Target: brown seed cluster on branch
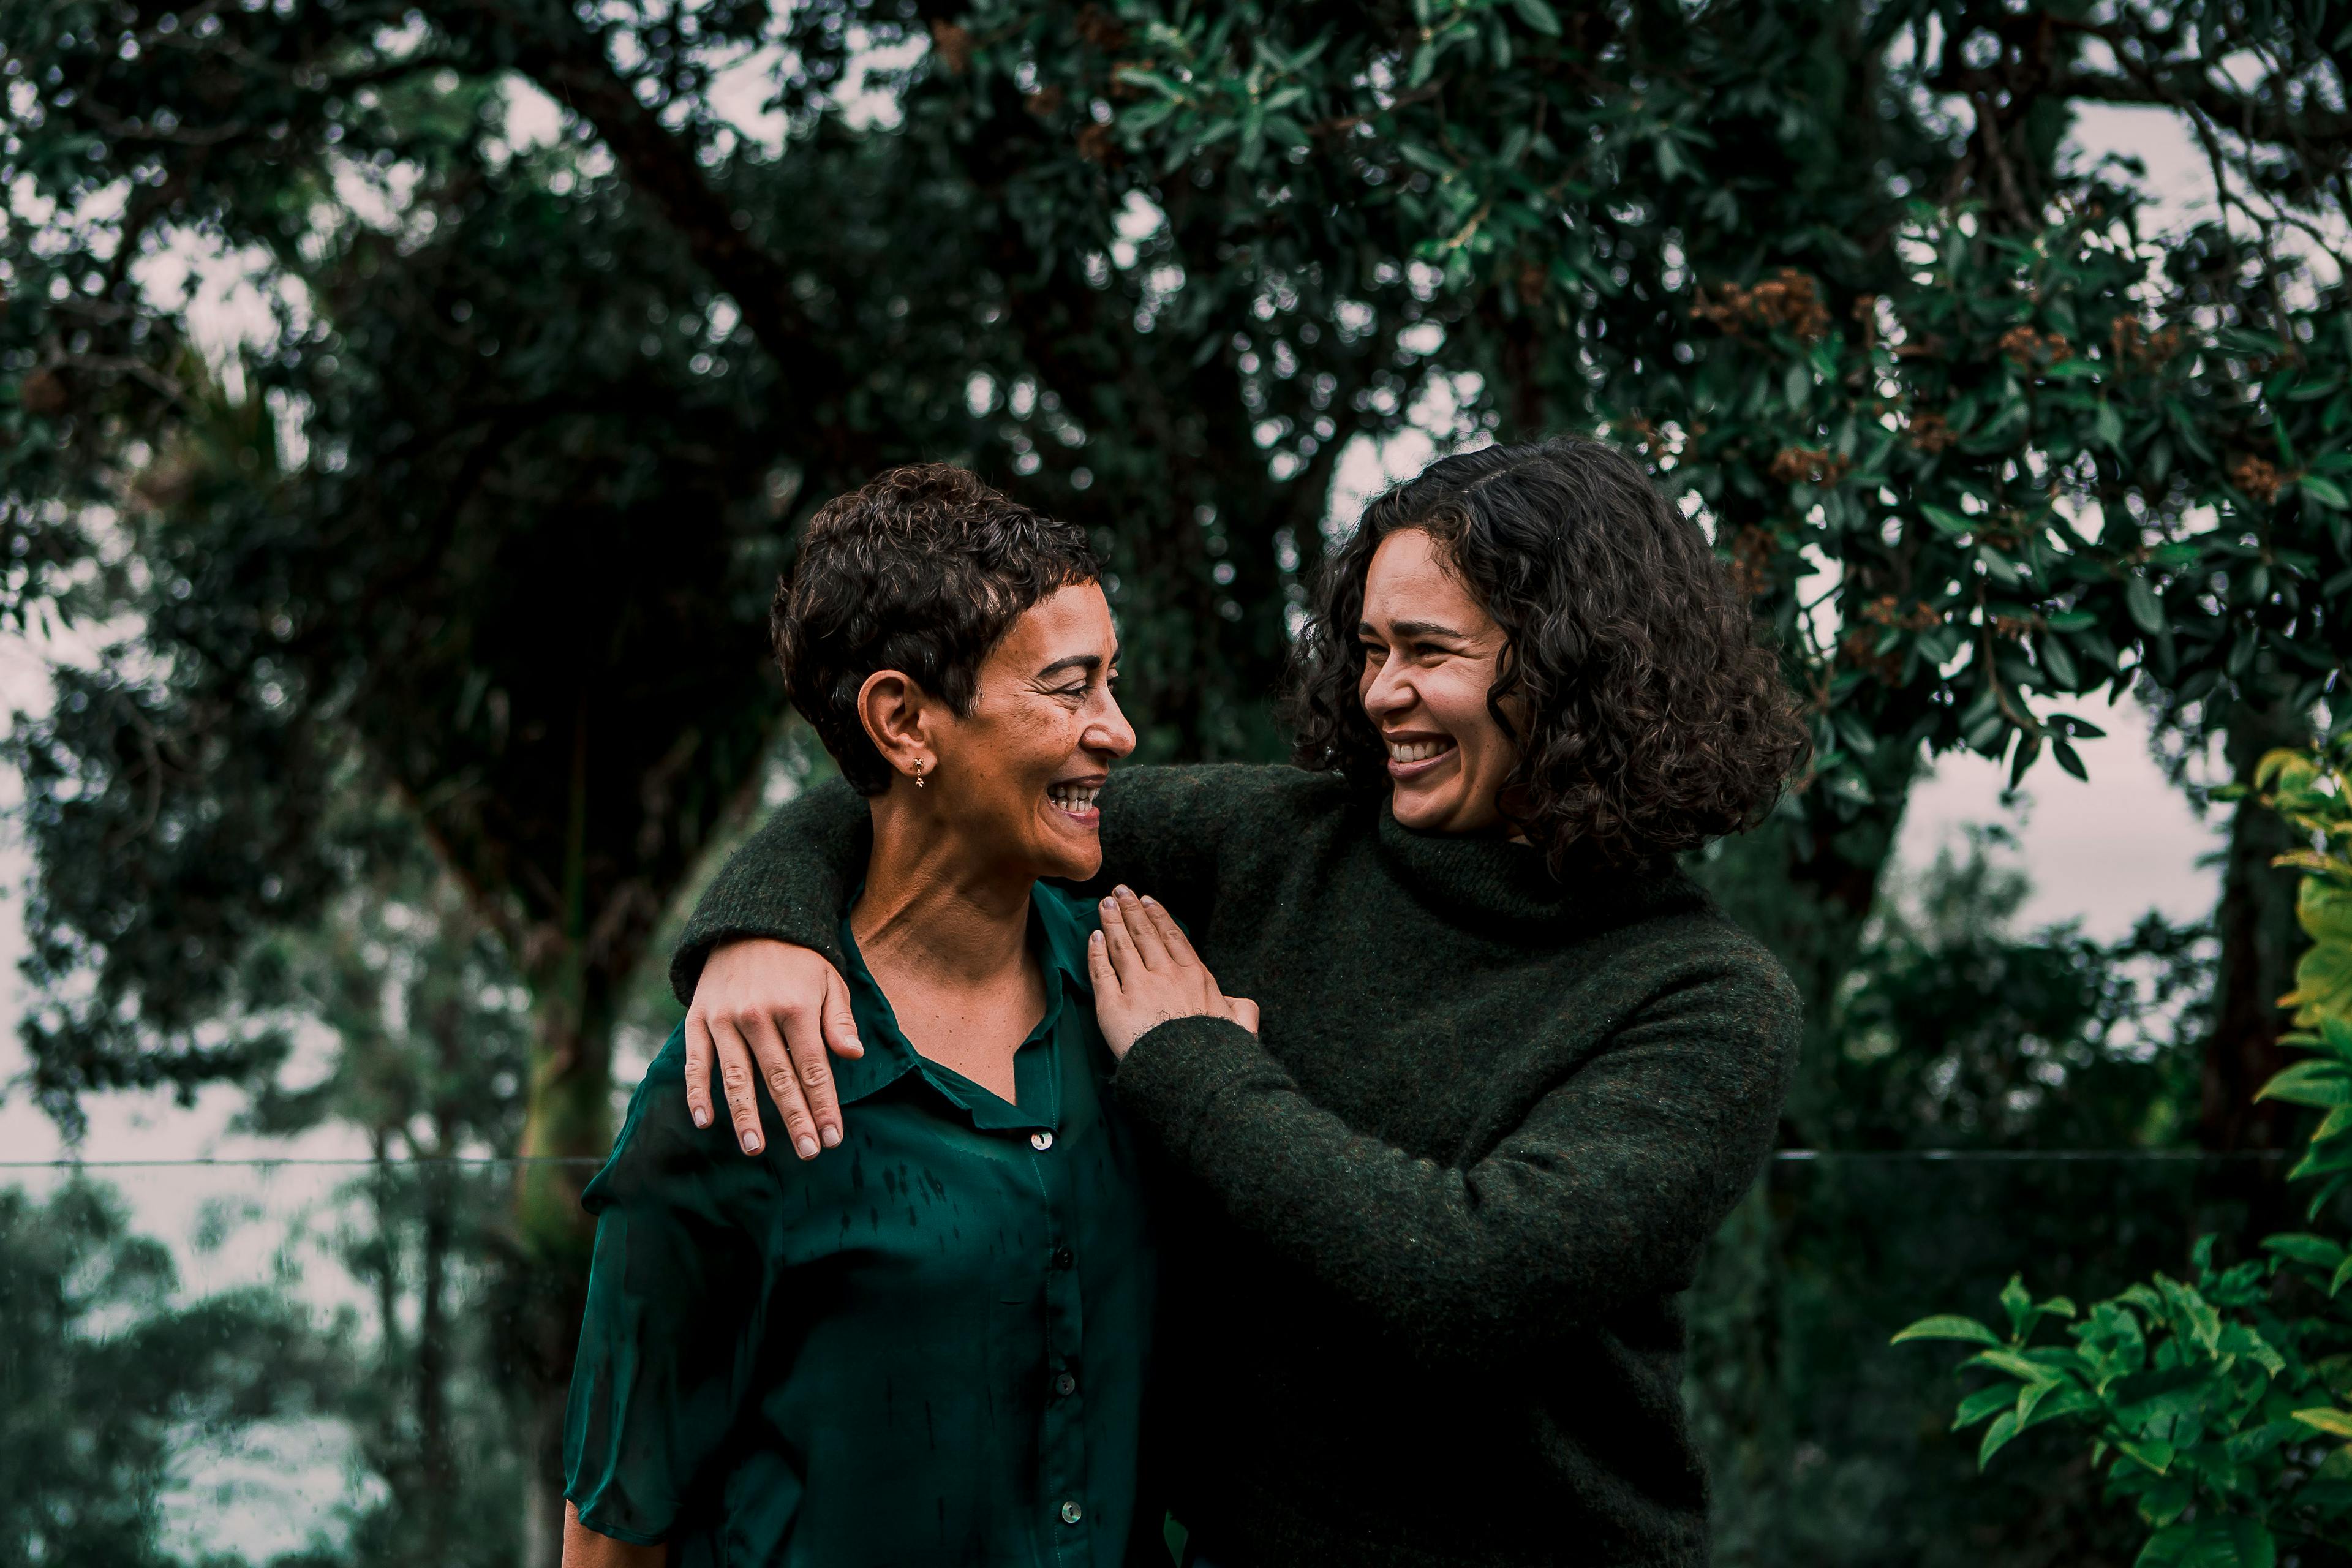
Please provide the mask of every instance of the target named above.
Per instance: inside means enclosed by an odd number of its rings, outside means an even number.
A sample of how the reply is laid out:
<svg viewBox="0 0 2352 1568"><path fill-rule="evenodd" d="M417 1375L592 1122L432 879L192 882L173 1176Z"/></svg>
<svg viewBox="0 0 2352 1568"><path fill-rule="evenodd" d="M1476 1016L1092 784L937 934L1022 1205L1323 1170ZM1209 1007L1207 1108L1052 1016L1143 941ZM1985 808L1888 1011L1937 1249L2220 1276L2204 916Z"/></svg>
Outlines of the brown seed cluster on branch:
<svg viewBox="0 0 2352 1568"><path fill-rule="evenodd" d="M1772 458L1768 470L1773 479L1782 483L1824 485L1835 484L1851 470L1853 464L1851 458L1828 450L1792 446L1780 449Z"/></svg>
<svg viewBox="0 0 2352 1568"><path fill-rule="evenodd" d="M1958 437L1945 416L1933 411L1922 411L1911 415L1908 426L1908 437L1912 446L1918 450L1932 455L1947 450L1956 443Z"/></svg>
<svg viewBox="0 0 2352 1568"><path fill-rule="evenodd" d="M2056 333L2042 333L2028 324L2020 323L2005 331L1998 342L2001 352L2021 368L2031 368L2036 364L2053 365L2073 358L2074 349L2063 337Z"/></svg>
<svg viewBox="0 0 2352 1568"><path fill-rule="evenodd" d="M2170 326L2151 333L2139 321L2127 315L2116 318L2109 333L2113 356L2119 367L2128 371L2147 372L2158 369L2179 353L2185 338L2181 329Z"/></svg>
<svg viewBox="0 0 2352 1568"><path fill-rule="evenodd" d="M2231 478L2236 488L2254 500L2266 504L2273 501L2286 479L2276 466L2258 457L2249 455L2241 458L2230 470Z"/></svg>
<svg viewBox="0 0 2352 1568"><path fill-rule="evenodd" d="M1827 334L1831 320L1811 277L1785 267L1774 277L1748 289L1727 283L1711 291L1702 288L1689 315L1708 321L1727 333L1739 336L1745 329L1783 330L1805 343L1817 342Z"/></svg>
<svg viewBox="0 0 2352 1568"><path fill-rule="evenodd" d="M1773 586L1770 562L1780 548L1780 541L1768 531L1751 524L1741 528L1733 540L1731 569L1734 584L1743 597L1752 600L1765 594Z"/></svg>

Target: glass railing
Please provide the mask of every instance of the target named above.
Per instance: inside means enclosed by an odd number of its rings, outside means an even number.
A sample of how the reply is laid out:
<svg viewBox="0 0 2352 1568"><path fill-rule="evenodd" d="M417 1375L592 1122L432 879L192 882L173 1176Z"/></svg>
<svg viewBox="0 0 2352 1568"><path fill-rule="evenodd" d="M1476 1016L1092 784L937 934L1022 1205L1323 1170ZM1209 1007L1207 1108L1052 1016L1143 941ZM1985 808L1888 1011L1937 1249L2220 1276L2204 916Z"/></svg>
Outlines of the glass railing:
<svg viewBox="0 0 2352 1568"><path fill-rule="evenodd" d="M233 1568L517 1563L546 1552L544 1458L530 1441L562 1382L568 1294L519 1247L510 1221L519 1163L281 1163L0 1166L0 1549L12 1562ZM2137 1539L2063 1438L2030 1434L1979 1478L1973 1436L1948 1432L1958 1382L1949 1347L1887 1344L1894 1330L1932 1310L1991 1316L2000 1285L2020 1271L2039 1289L2095 1298L2158 1268L2179 1273L2196 1234L2242 1235L2285 1214L2277 1163L2163 1154L1784 1154L1716 1239L1687 1302L1693 1341L1687 1396L1716 1479L1717 1562L1727 1566L2129 1562Z"/></svg>

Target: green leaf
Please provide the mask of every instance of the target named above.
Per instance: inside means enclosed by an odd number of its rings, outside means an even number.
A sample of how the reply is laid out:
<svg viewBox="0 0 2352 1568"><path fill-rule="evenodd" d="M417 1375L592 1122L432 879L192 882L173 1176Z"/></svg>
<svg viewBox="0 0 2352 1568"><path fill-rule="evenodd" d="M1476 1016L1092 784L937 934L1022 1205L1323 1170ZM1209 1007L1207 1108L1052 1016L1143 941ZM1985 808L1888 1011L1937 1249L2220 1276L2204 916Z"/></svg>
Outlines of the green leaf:
<svg viewBox="0 0 2352 1568"><path fill-rule="evenodd" d="M1930 505L1921 507L1922 514L1943 533L1955 538L1966 536L1972 531L1972 524L1964 515L1945 508Z"/></svg>
<svg viewBox="0 0 2352 1568"><path fill-rule="evenodd" d="M2076 689L2081 685L2079 670L2070 650L2056 634L2046 632L2038 639L2036 650L2044 668L2060 688L2068 690Z"/></svg>
<svg viewBox="0 0 2352 1568"><path fill-rule="evenodd" d="M2338 509L2352 507L2352 497L2348 497L2343 488L2331 479L2306 473L2297 480L2297 486L2305 495L2327 506Z"/></svg>
<svg viewBox="0 0 2352 1568"><path fill-rule="evenodd" d="M2141 631L2150 636L2159 635L2165 630L2166 623L2161 604L2153 589L2144 578L2135 575L2126 578L2125 584L2126 605L2130 617Z"/></svg>
<svg viewBox="0 0 2352 1568"><path fill-rule="evenodd" d="M2208 1514L2193 1521L2170 1524L2152 1537L2135 1562L2135 1568L2275 1568L2276 1553L2274 1539L2260 1521L2246 1517Z"/></svg>
<svg viewBox="0 0 2352 1568"><path fill-rule="evenodd" d="M1522 20L1531 28L1549 37L1559 37L1562 29L1558 15L1547 0L1513 0L1514 7Z"/></svg>
<svg viewBox="0 0 2352 1568"><path fill-rule="evenodd" d="M2260 1243L2262 1249L2312 1267L2331 1269L2340 1268L2347 1259L2346 1250L2341 1245L2315 1235L2297 1233L2269 1236Z"/></svg>
<svg viewBox="0 0 2352 1568"><path fill-rule="evenodd" d="M1419 142L1404 142L1400 143L1399 151L1407 161L1436 175L1449 177L1456 172L1455 165L1435 151Z"/></svg>
<svg viewBox="0 0 2352 1568"><path fill-rule="evenodd" d="M2292 1412L2294 1420L2333 1436L2352 1439L2352 1411L2323 1407Z"/></svg>
<svg viewBox="0 0 2352 1568"><path fill-rule="evenodd" d="M2012 1385L2002 1384L1976 1391L1964 1398L1957 1409L1951 1430L1961 1430L2015 1405L2016 1397Z"/></svg>
<svg viewBox="0 0 2352 1568"><path fill-rule="evenodd" d="M1979 1448L1979 1460L1980 1470L1988 1465L1991 1458L2016 1436L2020 1428L2019 1419L2014 1410L2004 1413L1997 1418L1988 1429Z"/></svg>
<svg viewBox="0 0 2352 1568"><path fill-rule="evenodd" d="M1998 1347L2003 1342L1987 1327L1972 1318L1954 1315L1939 1315L1920 1320L1895 1334L1889 1342L1895 1343L1920 1340L1956 1341Z"/></svg>
<svg viewBox="0 0 2352 1568"><path fill-rule="evenodd" d="M2112 405L2103 401L2098 405L2095 417L2095 430L2098 439L2111 450L2120 453L2123 436L2123 426L2121 417Z"/></svg>
<svg viewBox="0 0 2352 1568"><path fill-rule="evenodd" d="M2332 1058L2296 1062L2274 1076L2257 1090L2256 1099L2271 1099L2315 1107L2335 1107L2352 1105L2352 1068Z"/></svg>
<svg viewBox="0 0 2352 1568"><path fill-rule="evenodd" d="M1117 80L1150 88L1170 99L1181 101L1190 97L1185 89L1173 79L1153 71L1137 67L1122 67L1114 74Z"/></svg>
<svg viewBox="0 0 2352 1568"><path fill-rule="evenodd" d="M2171 1443L2153 1438L2144 1440L2118 1439L2116 1445L2118 1451L2154 1473L2161 1475L2168 1469L2177 1454Z"/></svg>

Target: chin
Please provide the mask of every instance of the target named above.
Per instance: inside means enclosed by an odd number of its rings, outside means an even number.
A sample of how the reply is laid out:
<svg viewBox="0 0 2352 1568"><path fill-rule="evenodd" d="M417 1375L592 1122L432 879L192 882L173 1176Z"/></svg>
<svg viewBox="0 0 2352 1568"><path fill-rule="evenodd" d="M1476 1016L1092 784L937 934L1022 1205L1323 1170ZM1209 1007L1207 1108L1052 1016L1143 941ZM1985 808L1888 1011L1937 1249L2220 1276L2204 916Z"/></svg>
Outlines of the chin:
<svg viewBox="0 0 2352 1568"><path fill-rule="evenodd" d="M1433 831L1442 829L1451 814L1451 804L1415 792L1391 791L1391 814L1400 826L1420 831Z"/></svg>
<svg viewBox="0 0 2352 1568"><path fill-rule="evenodd" d="M1039 873L1042 879L1082 882L1093 878L1100 868L1102 858L1098 850L1090 856L1062 855L1052 858L1051 863Z"/></svg>

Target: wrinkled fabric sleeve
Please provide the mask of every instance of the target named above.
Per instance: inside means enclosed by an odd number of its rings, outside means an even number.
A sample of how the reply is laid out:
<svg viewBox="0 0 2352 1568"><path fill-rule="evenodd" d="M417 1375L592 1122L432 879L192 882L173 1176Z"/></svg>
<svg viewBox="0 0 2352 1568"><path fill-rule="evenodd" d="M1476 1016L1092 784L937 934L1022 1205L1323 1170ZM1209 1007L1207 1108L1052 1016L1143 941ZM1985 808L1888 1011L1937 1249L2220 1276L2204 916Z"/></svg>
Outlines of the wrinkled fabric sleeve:
<svg viewBox="0 0 2352 1568"><path fill-rule="evenodd" d="M674 1035L640 1086L613 1156L583 1193L583 1204L598 1217L594 1252L565 1423L566 1493L589 1530L625 1542L648 1545L667 1539L696 1493L717 1479L707 1473L751 1392L768 1285L762 1236L774 1180L763 1163L741 1160L693 1128L686 1110L680 1066L682 1036Z"/></svg>
<svg viewBox="0 0 2352 1568"><path fill-rule="evenodd" d="M1174 1160L1202 1180L1230 1217L1396 1333L1419 1359L1504 1365L1534 1343L1597 1322L1642 1300L1688 1287L1703 1245L1752 1182L1769 1151L1795 1057L1799 1002L1780 973L1734 968L1684 976L1595 1055L1550 1088L1485 1157L1462 1169L1411 1155L1308 1101L1276 1058L1236 1024L1203 1016L1171 1020L1141 1036L1113 1079L1118 1099Z"/></svg>
<svg viewBox="0 0 2352 1568"><path fill-rule="evenodd" d="M775 811L764 826L732 855L701 896L673 955L669 978L680 1004L690 1005L696 983L710 950L725 941L765 937L813 949L842 970L837 921L866 870L871 842L870 816L865 801L837 777L813 786ZM1223 765L1117 767L1100 798L1104 864L1097 876L1073 891L1097 897L1122 880L1156 896L1188 921L1202 918L1215 886L1218 847L1223 834L1273 804L1275 774L1296 772L1262 766Z"/></svg>

